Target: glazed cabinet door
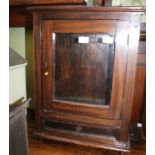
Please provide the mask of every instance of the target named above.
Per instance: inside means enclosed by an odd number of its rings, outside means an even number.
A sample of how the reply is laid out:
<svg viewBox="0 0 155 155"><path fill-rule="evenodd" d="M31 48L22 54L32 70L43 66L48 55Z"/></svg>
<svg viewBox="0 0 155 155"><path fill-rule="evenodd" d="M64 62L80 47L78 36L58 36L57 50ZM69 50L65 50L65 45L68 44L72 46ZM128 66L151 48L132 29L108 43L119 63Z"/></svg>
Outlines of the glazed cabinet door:
<svg viewBox="0 0 155 155"><path fill-rule="evenodd" d="M53 112L70 113L75 115L84 116L91 118L98 118L118 120L121 118L125 77L127 56L129 23L128 21L106 20L97 20L93 21L89 20L44 20L42 24L42 34L41 34L43 42L42 47L42 77L43 111L52 113Z"/></svg>

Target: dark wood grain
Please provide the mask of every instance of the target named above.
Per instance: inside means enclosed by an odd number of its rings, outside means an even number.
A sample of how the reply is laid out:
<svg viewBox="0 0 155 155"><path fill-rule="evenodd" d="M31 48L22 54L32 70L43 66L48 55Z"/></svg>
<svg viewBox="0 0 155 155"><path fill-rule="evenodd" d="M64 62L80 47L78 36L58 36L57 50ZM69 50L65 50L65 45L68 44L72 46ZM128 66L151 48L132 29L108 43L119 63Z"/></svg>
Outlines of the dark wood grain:
<svg viewBox="0 0 155 155"><path fill-rule="evenodd" d="M85 1L83 0L9 0L9 8L10 6L9 13L9 26L12 27L32 27L33 24L32 19L33 18L32 15L26 8L31 6L44 5L63 5L61 4L67 5L71 4L76 5L86 5ZM111 0L104 0L98 3L100 4L98 5L111 6L112 4Z"/></svg>
<svg viewBox="0 0 155 155"><path fill-rule="evenodd" d="M111 96L112 74L114 55L114 46L108 44L98 43L98 39L102 39L105 34L98 34L92 33L94 34L76 33L56 33L55 48L55 56L54 60L55 71L54 75L55 81L54 99L75 102L81 103L80 102L91 104L109 105L110 100ZM81 44L83 43L78 43L78 37L82 36L89 37L89 43Z"/></svg>
<svg viewBox="0 0 155 155"><path fill-rule="evenodd" d="M132 108L134 93L134 89L136 73L137 58L139 38L140 30L140 26L139 21L132 21L131 25L130 26L130 31L132 31L132 33L130 33L129 40L128 58L127 63L126 81L124 93L124 101L123 105L122 118L123 118L121 127L120 136L120 140L125 146L128 139L128 135L124 133L128 133L129 131L129 125L131 116Z"/></svg>
<svg viewBox="0 0 155 155"><path fill-rule="evenodd" d="M126 8L99 7L93 8L88 8L80 6L74 6L42 7L38 7L28 8L33 11L34 17L34 32L35 68L35 74L36 110L36 115L37 135L48 139L52 139L84 145L117 150L126 150L129 146L129 128L134 96L134 89L136 73L137 58L139 37L140 35L140 16L145 10L136 7ZM92 99L97 98L104 100L106 95L103 89L102 96L100 91L96 96L92 93L94 89L97 91L99 87L95 89L93 80L91 77L95 78L98 77L96 81L103 85L102 89L106 88L105 83L107 75L106 69L107 61L103 61L107 56L105 53L101 53L106 49L103 45L100 48L96 45L89 43L91 45L79 45L75 48L76 42L72 42L71 38L79 33L88 35L105 33L114 35L114 59L112 73L112 84L111 97L109 106L102 105L98 105L94 103L90 104L85 103L81 100L77 102L73 100L68 101L65 97L71 98L72 96ZM54 130L49 125L49 127L53 132L45 131L45 126L42 122L47 120L54 121L58 124L61 123L81 125L90 128L96 125L97 129L101 127L115 131L118 131L114 137L102 135L95 137L90 133L84 137L82 133L77 132L74 134L69 132L64 129L62 134L61 130ZM92 76L88 76L87 70L79 68L81 65L86 64L92 67L94 60L96 64ZM52 37L52 33L58 34L58 38L54 47ZM91 84L92 87L83 86L81 95L80 92L81 87L79 82ZM84 59L79 60L79 56L83 55ZM100 74L105 74L101 76L104 79L100 79ZM101 54L99 58L97 52ZM81 75L76 80L77 75ZM68 34L64 36L65 32ZM67 78L70 80L63 80ZM60 80L63 82L60 84Z"/></svg>
<svg viewBox="0 0 155 155"><path fill-rule="evenodd" d="M10 6L9 9L9 27L32 27L33 23L33 18L31 13L27 11L25 6Z"/></svg>
<svg viewBox="0 0 155 155"><path fill-rule="evenodd" d="M95 137L102 136L100 135L104 136L108 136L113 137L113 138L118 137L119 129L120 128L115 129L117 128L100 127L100 128L97 126L93 126L79 125L75 123L68 123L64 121L65 122L59 122L51 120L47 120L43 121L43 126L44 130L49 131L54 130L66 132L71 132L75 134L77 134L77 132L82 135L82 134L87 135L91 134Z"/></svg>
<svg viewBox="0 0 155 155"><path fill-rule="evenodd" d="M52 26L50 22L47 22L42 24L42 32L41 36L43 36L44 37L41 39L45 41L42 43L42 60L41 59L42 67L42 71L41 75L42 79L42 85L43 89L41 90L43 93L42 97L43 95L44 104L42 105L44 109L48 109L48 106L50 102L51 104L53 93L53 79L50 77L53 77L53 64L52 59L53 61L53 56L52 52L48 52L48 51L52 51L52 44L51 37L52 39L52 34L53 24ZM47 77L46 75L47 73Z"/></svg>
<svg viewBox="0 0 155 155"><path fill-rule="evenodd" d="M146 92L145 88L146 82L145 83L146 77L146 55L144 54L138 54L137 67L136 72L136 76L134 95L133 106L132 111L131 122L139 122L141 118L141 113L143 109L143 103L144 97L142 96L144 96Z"/></svg>
<svg viewBox="0 0 155 155"><path fill-rule="evenodd" d="M46 5L49 4L47 5L52 4L83 4L84 2L84 0L9 0L9 5L15 6L22 5Z"/></svg>
<svg viewBox="0 0 155 155"><path fill-rule="evenodd" d="M142 108L140 122L141 120L143 127L142 125L144 135L146 139L146 91L143 96L143 107ZM146 89L146 88L145 87L145 89Z"/></svg>
<svg viewBox="0 0 155 155"><path fill-rule="evenodd" d="M31 0L17 0L13 1L14 0L10 1L9 19L9 23L10 27L24 27L24 26L28 27L32 27L33 24L32 19L33 18L31 13L27 10L27 7L30 7L32 4L34 5L33 8L34 10L34 6L38 5L39 5L39 1L37 0L36 4L34 4L32 3L35 3ZM109 13L101 14L102 11L98 11L101 13L95 13L94 11L94 15L93 18L95 19L96 17L102 19L107 16L107 18ZM131 7L123 9L121 8L120 7L120 12L123 11L128 12L128 11L130 12L132 8L132 12L139 11L139 8ZM130 16L131 15L123 14L125 15L120 14L120 17L123 19L128 18L129 20ZM75 11L74 16L74 19L78 17L79 17L79 15L78 11ZM110 0L107 0L105 3L106 6L112 6L109 3ZM112 9L106 9L103 7L99 9L102 10L104 9L108 11L107 12L114 10ZM60 18L63 16L59 13L55 18L56 19ZM91 17L90 18L89 14L85 13L85 20L86 18L90 19ZM42 1L41 3L42 5L47 3L46 1ZM73 8L73 6L66 6L64 6L69 8L67 9ZM145 35L142 30L141 37L142 39L144 34ZM78 8L84 10L82 9L86 7L78 7ZM76 7L77 10L77 5L74 9L70 10L71 11L75 10ZM72 18L73 16L68 16L67 14L68 18ZM113 16L113 19L117 18L115 17L117 16ZM41 7L38 6L38 10L40 8L41 10ZM50 18L47 15L43 18L47 17ZM61 9L64 7L60 6ZM142 8L141 9L141 11L144 11ZM51 15L49 15L52 17L55 17ZM92 8L95 10L96 6L95 8ZM47 1L50 2L52 1ZM54 2L53 5L55 4Z"/></svg>
<svg viewBox="0 0 155 155"><path fill-rule="evenodd" d="M72 102L70 100L69 104L64 103L62 100L60 101L53 98L53 90L51 86L54 80L53 78L54 76L53 72L54 71L50 72L51 68L51 66L53 71L52 63L51 65L53 58L54 52L54 50L52 55L50 52L45 52L49 50L48 49L52 52L53 51L49 49L53 49L51 42L52 42L52 36L51 32L66 32L66 30L68 34L69 32L73 33L78 32L81 30L79 30L73 29L73 25L75 26L78 22L78 21L61 21L60 19L59 23L57 20L53 22L49 21L44 22L43 26L43 30L46 29L46 30L42 35L45 41L44 43L43 41L43 49L45 48L44 52L43 53L43 58L47 56L47 64L48 68L47 67L46 71L48 70L48 76L44 78L44 73L42 74L45 81L44 83L47 83L48 87L48 89L43 83L43 92L46 91L45 95L43 95L44 101L43 108L44 106L46 110L56 109L54 110L59 110L64 112L66 111L78 114L86 114L92 116L106 118L104 117L111 119L116 118L116 119L120 118L120 115L122 100L124 84L125 72L126 67L125 66L125 62L127 58L127 52L123 52L126 48L127 50L127 35L126 31L128 31L127 26L128 28L128 23L127 21L124 25L122 22L121 26L122 32L117 34L117 38L123 38L126 42L123 42L121 47L117 46L115 47L116 51L115 54L114 67L113 82L112 88L113 90L118 89L118 91L112 91L112 99L110 105L110 107L106 107L90 104L92 105L82 104L76 104L76 105ZM79 21L79 22L82 26L88 27L89 33L93 33L95 32L99 33L106 30L110 33L113 28L113 34L115 29L114 26L114 21L105 20L104 22L96 20L97 24L96 25L99 23L106 26L105 27L105 28L100 29L90 28L89 30L89 23L86 19L86 21ZM60 30L58 30L58 27L55 28L55 22L60 24L61 26ZM84 31L82 28L81 32L85 33L86 29L84 27ZM67 30L66 28L63 24L67 25ZM43 67L44 65L45 61L44 63L43 61ZM48 95L48 99L47 101L47 97ZM76 110L72 110L75 109L76 107ZM92 23L92 21L89 22ZM48 42L48 44L45 43ZM104 26L99 26L102 27ZM54 89L54 84L53 87Z"/></svg>
<svg viewBox="0 0 155 155"><path fill-rule="evenodd" d="M145 83L146 77L146 26L143 22L140 26L140 30L141 32L139 44L138 53L137 62L136 77L134 95L133 106L132 110L131 121L132 123L139 122L146 119L145 118L145 114L143 109L145 109L146 104L145 99L146 87L145 89L146 81ZM143 117L141 114L142 112L144 115ZM145 121L144 122L144 129L145 127Z"/></svg>
<svg viewBox="0 0 155 155"><path fill-rule="evenodd" d="M92 147L106 149L118 151L123 151L127 152L130 151L126 148L124 146L124 149L115 138L111 137L108 138L103 136L104 137L100 137L96 138L93 136L86 135L74 134L70 132L66 132L64 133L56 131L53 130L52 132L48 131L45 131L41 133L36 132L35 135L36 135L43 138L55 140L64 142L76 144L85 146L90 147Z"/></svg>
<svg viewBox="0 0 155 155"><path fill-rule="evenodd" d="M42 33L38 33L38 29L39 31L40 32L41 28L41 24L40 17L39 17L35 14L33 14L33 25L35 25L35 26L33 30L33 39L35 40L34 43L34 58L35 56L34 62L35 66L34 64L34 72L35 70L34 77L34 86L37 91L34 92L35 98L36 108L35 112L36 118L36 126L37 130L41 130L41 118L40 114L42 107L42 85L41 80L42 82L41 71L42 71L41 68L42 67L41 64L41 58L42 58L40 46L39 48L38 43L41 45L41 34Z"/></svg>
<svg viewBox="0 0 155 155"><path fill-rule="evenodd" d="M47 154L68 155L77 155L81 154L88 155L102 155L100 154L107 155L120 155L120 152L105 149L101 149L92 147L86 147L78 145L68 143L60 142L52 140L42 139L34 137L33 133L34 133L35 130L33 120L28 120L28 125L29 147L29 151L31 155L38 155ZM131 143L131 147L130 152L124 154L127 155L146 155L146 149L145 142L143 139L139 142L141 143Z"/></svg>
<svg viewBox="0 0 155 155"><path fill-rule="evenodd" d="M28 143L27 128L27 124L26 119L25 112L28 106L30 99L26 100L28 101L22 102L17 103L19 104L11 105L9 107L9 154L12 155L27 155L29 154Z"/></svg>
<svg viewBox="0 0 155 155"><path fill-rule="evenodd" d="M146 8L144 7L135 7L137 6L131 7L90 7L79 5L77 6L69 5L65 6L62 5L58 6L39 6L29 7L28 9L35 12L36 11L47 13L53 12L53 11L58 13L59 12L65 12L63 11L68 12L68 11L71 12L81 12L82 15L82 12L101 12L99 13L104 12L112 12L110 13L114 12L116 13L117 11L117 14L116 16L120 15L119 14L119 12L125 12L123 13L127 12L130 14L130 18L132 15L129 13L134 13L138 14L138 11L141 15L142 13L143 15L146 10ZM124 14L120 14L123 16L124 16ZM90 17L89 17L90 19L92 18ZM64 16L65 18L65 13Z"/></svg>
<svg viewBox="0 0 155 155"><path fill-rule="evenodd" d="M33 4L33 0L9 0L9 5L13 5L11 6L16 5L30 5L31 4L32 5Z"/></svg>
<svg viewBox="0 0 155 155"><path fill-rule="evenodd" d="M120 120L112 119L108 119L98 118L87 116L82 115L72 114L65 112L67 113L60 113L52 111L51 112L46 110L43 110L45 111L41 113L42 117L47 118L53 119L58 121L59 122L65 121L66 122L75 122L79 124L79 125L83 125L85 124L89 126L99 126L99 127L103 126L104 123L104 126L110 127L111 126L116 128L120 128L121 121Z"/></svg>
<svg viewBox="0 0 155 155"><path fill-rule="evenodd" d="M94 22L95 21L86 20L82 21L84 20L73 20L75 21L68 20L62 21L64 20L54 20L53 24L53 28L54 32L58 32L71 33L86 33L90 32L95 33L113 33L115 29L114 26L115 21L101 20L97 20Z"/></svg>

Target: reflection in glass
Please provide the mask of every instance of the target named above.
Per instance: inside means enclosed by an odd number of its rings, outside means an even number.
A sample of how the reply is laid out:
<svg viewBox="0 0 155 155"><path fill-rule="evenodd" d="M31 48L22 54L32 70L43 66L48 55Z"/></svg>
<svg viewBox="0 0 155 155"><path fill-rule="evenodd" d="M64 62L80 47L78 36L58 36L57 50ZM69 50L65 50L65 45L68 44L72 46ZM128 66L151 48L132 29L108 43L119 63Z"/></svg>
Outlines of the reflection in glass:
<svg viewBox="0 0 155 155"><path fill-rule="evenodd" d="M114 36L106 34L91 34L69 33L53 33L53 44L54 56L53 60L54 72L54 99L66 102L68 101L72 102L76 104L77 102L83 104L107 105L111 104L110 103L112 84L112 76L114 56Z"/></svg>

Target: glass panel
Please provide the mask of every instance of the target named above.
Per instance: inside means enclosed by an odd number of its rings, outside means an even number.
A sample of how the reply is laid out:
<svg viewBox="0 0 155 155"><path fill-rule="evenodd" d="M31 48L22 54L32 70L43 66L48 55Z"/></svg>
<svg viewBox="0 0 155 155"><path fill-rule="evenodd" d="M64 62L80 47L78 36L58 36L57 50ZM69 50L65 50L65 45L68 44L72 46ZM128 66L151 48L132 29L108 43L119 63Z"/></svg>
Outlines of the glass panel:
<svg viewBox="0 0 155 155"><path fill-rule="evenodd" d="M64 102L68 102L69 101L75 103L88 104L105 105L109 105L111 96L112 82L112 76L114 56L114 36L107 34L91 34L69 33L53 33L53 50L54 56L53 60L54 72L54 93L53 95L55 100L60 100Z"/></svg>

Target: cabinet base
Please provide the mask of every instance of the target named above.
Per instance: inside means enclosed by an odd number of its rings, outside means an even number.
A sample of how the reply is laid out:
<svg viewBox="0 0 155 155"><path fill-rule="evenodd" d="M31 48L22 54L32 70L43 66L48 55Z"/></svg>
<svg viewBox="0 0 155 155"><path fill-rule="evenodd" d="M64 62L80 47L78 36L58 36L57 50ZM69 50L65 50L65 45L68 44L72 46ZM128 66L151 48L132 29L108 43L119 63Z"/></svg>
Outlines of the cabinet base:
<svg viewBox="0 0 155 155"><path fill-rule="evenodd" d="M76 144L81 145L88 147L100 148L105 149L118 151L125 152L130 152L129 145L126 146L126 147L120 143L119 142L119 141L113 138L103 137L95 137L91 135L86 135L71 133L55 131L50 132L48 131L39 131L41 132L35 131L34 134L36 136L42 138L64 142Z"/></svg>

